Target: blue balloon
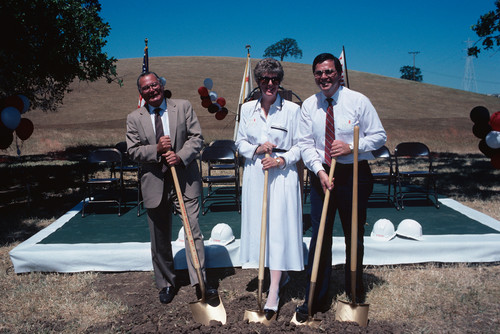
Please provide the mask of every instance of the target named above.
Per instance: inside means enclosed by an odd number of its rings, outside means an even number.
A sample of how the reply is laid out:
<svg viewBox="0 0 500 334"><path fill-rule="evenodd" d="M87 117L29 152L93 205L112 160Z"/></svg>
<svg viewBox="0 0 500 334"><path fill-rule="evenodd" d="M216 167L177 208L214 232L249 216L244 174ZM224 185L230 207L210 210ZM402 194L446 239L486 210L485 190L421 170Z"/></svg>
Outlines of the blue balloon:
<svg viewBox="0 0 500 334"><path fill-rule="evenodd" d="M16 129L20 123L21 119L21 115L19 111L14 107L7 107L2 110L1 115L1 120L4 125L8 128L12 130Z"/></svg>
<svg viewBox="0 0 500 334"><path fill-rule="evenodd" d="M209 90L211 90L213 86L213 82L212 79L208 78L207 77L204 81L204 86Z"/></svg>
<svg viewBox="0 0 500 334"><path fill-rule="evenodd" d="M19 94L18 96L23 102L23 108L21 112L21 114L27 112L30 106L30 102L28 98L26 96Z"/></svg>

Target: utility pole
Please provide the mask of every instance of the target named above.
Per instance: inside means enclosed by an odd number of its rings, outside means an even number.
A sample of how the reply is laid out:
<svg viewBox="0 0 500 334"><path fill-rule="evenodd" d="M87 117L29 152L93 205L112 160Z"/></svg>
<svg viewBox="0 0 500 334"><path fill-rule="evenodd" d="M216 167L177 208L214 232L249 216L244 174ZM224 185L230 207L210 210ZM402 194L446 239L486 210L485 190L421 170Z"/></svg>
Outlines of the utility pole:
<svg viewBox="0 0 500 334"><path fill-rule="evenodd" d="M415 58L416 54L418 54L421 52L419 51L412 51L407 53L412 54L413 54L413 81L415 81Z"/></svg>
<svg viewBox="0 0 500 334"><path fill-rule="evenodd" d="M473 61L473 57L467 55L466 60L464 75L462 83L463 87L464 90L477 93L477 86L475 76ZM468 40L464 42L468 45L466 50L472 46L473 42L469 39Z"/></svg>

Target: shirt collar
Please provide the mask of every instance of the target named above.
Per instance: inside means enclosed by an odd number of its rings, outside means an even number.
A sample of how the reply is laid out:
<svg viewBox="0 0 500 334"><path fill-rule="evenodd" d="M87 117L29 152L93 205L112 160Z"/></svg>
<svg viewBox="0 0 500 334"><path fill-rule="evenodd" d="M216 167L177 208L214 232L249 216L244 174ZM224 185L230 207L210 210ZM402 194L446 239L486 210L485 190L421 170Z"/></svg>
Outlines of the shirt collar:
<svg viewBox="0 0 500 334"><path fill-rule="evenodd" d="M270 113L272 113L274 109L279 110L281 110L284 103L284 100L278 92L275 102L271 105L269 112ZM259 98L256 102L253 112L256 113L260 113L261 107L261 98Z"/></svg>
<svg viewBox="0 0 500 334"><path fill-rule="evenodd" d="M342 91L343 87L344 86L340 86L335 93L331 98L333 99L332 103L333 105L337 104L337 103L339 99L340 92ZM326 99L328 98L321 92L322 97L322 101L326 104L328 104L328 103Z"/></svg>
<svg viewBox="0 0 500 334"><path fill-rule="evenodd" d="M167 108L165 98L162 103L159 107L154 107L150 105L147 105L148 110L150 114L154 114L155 112L153 111L157 108L159 108L163 111L159 113L161 114L159 115L163 115Z"/></svg>

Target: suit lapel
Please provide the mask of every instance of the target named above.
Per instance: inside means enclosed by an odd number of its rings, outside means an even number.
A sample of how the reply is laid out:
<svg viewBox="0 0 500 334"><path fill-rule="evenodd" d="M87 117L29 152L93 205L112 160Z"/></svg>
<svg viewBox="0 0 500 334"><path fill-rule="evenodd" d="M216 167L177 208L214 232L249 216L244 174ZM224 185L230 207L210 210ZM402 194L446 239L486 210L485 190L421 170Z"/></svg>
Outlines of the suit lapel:
<svg viewBox="0 0 500 334"><path fill-rule="evenodd" d="M177 125L178 119L178 109L176 105L172 100L168 99L166 99L167 103L167 112L169 123L169 127L171 143L173 148L175 148L176 132Z"/></svg>
<svg viewBox="0 0 500 334"><path fill-rule="evenodd" d="M155 130L154 130L150 115L148 110L146 106L143 106L139 111L140 114L139 119L142 126L147 137L148 142L152 144L157 142L156 141Z"/></svg>

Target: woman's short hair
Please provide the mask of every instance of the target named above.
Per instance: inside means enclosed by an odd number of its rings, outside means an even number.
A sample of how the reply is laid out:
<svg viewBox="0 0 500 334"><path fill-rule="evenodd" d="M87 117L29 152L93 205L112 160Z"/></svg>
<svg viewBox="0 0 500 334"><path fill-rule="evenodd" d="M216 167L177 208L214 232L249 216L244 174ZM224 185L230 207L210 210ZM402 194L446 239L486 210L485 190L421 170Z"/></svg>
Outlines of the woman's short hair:
<svg viewBox="0 0 500 334"><path fill-rule="evenodd" d="M264 58L258 62L254 69L254 76L257 80L261 77L263 77L265 73L276 75L281 83L284 77L284 72L282 66L279 61L276 60L272 58Z"/></svg>

